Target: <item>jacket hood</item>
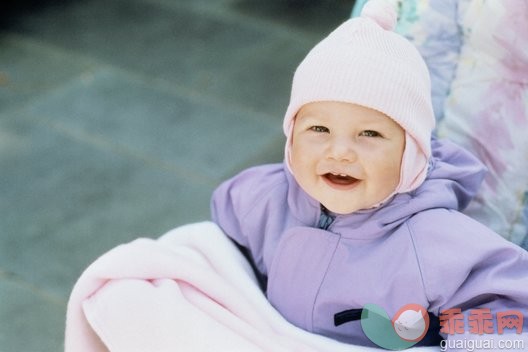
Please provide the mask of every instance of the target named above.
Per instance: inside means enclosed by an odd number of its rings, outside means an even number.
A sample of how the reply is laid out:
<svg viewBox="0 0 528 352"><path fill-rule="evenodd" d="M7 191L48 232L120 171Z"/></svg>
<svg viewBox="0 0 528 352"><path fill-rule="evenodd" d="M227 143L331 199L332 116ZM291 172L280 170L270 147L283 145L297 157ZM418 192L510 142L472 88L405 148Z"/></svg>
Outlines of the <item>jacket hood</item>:
<svg viewBox="0 0 528 352"><path fill-rule="evenodd" d="M331 214L335 219L328 230L347 238L362 239L371 239L379 237L391 232L416 213L438 208L462 211L476 194L483 180L486 170L483 164L469 152L453 143L446 140L440 140L432 139L432 156L430 160L428 174L422 185L414 191L395 195L392 199L376 208L362 210L349 214ZM288 182L288 204L293 216L307 226L316 227L322 214L320 203L311 197L302 190L286 167L285 171Z"/></svg>

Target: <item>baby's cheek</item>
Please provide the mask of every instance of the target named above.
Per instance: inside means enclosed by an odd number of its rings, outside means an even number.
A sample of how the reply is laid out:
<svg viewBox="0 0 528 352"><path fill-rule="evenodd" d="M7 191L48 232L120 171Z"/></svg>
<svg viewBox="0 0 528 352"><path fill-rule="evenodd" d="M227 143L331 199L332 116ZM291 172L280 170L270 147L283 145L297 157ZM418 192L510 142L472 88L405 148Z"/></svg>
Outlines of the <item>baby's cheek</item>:
<svg viewBox="0 0 528 352"><path fill-rule="evenodd" d="M400 167L399 163L393 163L389 162L383 166L380 166L379 170L379 174L382 179L383 182L388 185L395 184L395 186L399 183L400 173Z"/></svg>

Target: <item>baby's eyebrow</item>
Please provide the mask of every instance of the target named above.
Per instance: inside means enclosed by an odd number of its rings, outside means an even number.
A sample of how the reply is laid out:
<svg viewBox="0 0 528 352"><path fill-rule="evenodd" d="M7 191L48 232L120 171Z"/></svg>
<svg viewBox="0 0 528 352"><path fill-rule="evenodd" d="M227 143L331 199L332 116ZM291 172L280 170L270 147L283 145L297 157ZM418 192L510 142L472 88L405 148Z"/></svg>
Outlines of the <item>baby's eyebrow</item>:
<svg viewBox="0 0 528 352"><path fill-rule="evenodd" d="M300 120L303 122L301 123L311 124L309 123L319 124L324 123L323 118L315 116L310 114L305 114L307 115L301 115L297 117L298 122Z"/></svg>

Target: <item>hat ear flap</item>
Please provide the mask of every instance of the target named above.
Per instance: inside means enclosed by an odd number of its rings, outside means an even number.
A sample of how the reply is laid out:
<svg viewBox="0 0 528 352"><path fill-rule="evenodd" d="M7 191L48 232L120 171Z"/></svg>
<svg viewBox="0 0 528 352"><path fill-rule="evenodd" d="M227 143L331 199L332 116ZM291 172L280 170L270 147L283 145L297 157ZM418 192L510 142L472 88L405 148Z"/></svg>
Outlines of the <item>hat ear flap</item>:
<svg viewBox="0 0 528 352"><path fill-rule="evenodd" d="M295 116L290 121L289 119L289 124L283 128L287 137L285 145L285 150L284 155L285 159L285 163L287 167L291 174L293 174L292 168L291 165L291 149L293 141L293 132Z"/></svg>
<svg viewBox="0 0 528 352"><path fill-rule="evenodd" d="M427 175L429 160L424 151L420 147L416 140L407 132L405 134L405 146L402 158L400 170L400 181L396 189L395 193L404 193L409 192L419 187L424 181Z"/></svg>

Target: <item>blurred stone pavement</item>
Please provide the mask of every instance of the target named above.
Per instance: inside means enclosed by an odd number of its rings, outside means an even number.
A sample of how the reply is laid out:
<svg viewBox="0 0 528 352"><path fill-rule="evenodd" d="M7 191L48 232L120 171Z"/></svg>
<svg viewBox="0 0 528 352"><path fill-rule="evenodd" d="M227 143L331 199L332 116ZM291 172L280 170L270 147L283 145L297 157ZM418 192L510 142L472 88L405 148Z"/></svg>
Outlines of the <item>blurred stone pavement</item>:
<svg viewBox="0 0 528 352"><path fill-rule="evenodd" d="M322 0L86 0L38 1L4 1L0 14L0 352L54 352L63 350L65 306L73 284L87 265L112 247L139 237L156 237L179 225L209 219L209 200L212 190L224 179L251 165L281 161L284 141L280 124L288 102L291 79L296 66L312 46L349 16L353 1Z"/></svg>

